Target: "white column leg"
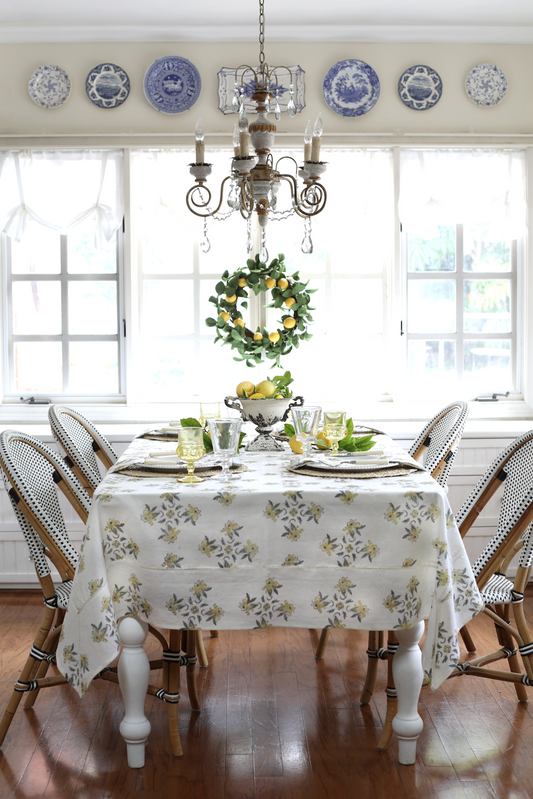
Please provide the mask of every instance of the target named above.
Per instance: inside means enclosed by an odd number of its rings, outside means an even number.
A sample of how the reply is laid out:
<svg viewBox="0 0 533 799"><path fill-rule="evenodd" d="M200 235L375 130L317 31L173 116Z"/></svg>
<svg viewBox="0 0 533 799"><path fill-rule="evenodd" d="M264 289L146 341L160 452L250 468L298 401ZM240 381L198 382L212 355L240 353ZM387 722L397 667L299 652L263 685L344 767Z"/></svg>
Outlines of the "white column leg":
<svg viewBox="0 0 533 799"><path fill-rule="evenodd" d="M118 622L119 635L123 646L118 665L118 675L120 687L125 707L125 715L120 725L120 731L127 745L128 766L132 768L142 768L145 764L145 746L151 727L150 723L144 713L144 704L149 681L150 666L148 658L143 648L148 632L148 624L129 615Z"/></svg>
<svg viewBox="0 0 533 799"><path fill-rule="evenodd" d="M398 700L398 711L392 723L393 728L399 740L399 764L414 764L416 757L416 746L417 740L423 728L423 723L418 713L418 701L423 679L423 674L420 649L418 643L424 631L424 623L422 621L409 630L394 630L400 645L393 659L393 672Z"/></svg>

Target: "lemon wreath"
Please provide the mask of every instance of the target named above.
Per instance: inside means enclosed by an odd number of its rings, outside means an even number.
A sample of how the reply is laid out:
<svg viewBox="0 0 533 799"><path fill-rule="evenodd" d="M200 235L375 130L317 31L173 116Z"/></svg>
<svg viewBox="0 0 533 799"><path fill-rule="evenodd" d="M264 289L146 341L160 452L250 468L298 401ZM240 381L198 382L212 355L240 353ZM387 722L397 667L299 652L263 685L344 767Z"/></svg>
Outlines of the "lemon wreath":
<svg viewBox="0 0 533 799"><path fill-rule="evenodd" d="M234 357L234 361L244 361L251 367L263 363L263 356L274 361L281 368L280 358L299 346L300 342L309 340L312 336L307 329L309 323L313 321L310 311L310 295L317 289L307 289L308 283L301 282L297 271L288 277L285 272L284 255L280 254L267 265L260 261L259 255L247 261L247 266L231 274L226 270L215 287L216 295L208 299L216 307L217 318L206 318L206 326L216 328L215 342L220 341L238 351L240 357ZM271 292L272 302L264 307L283 309L278 329L269 332L258 327L255 333L246 327L241 309L248 309L249 289L255 294Z"/></svg>

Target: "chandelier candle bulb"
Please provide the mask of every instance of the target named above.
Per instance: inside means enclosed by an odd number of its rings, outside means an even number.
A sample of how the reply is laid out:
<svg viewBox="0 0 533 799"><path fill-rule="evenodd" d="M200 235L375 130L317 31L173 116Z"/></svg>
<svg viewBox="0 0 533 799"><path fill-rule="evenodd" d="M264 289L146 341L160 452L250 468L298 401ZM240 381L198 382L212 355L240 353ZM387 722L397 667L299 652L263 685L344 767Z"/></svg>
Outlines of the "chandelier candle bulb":
<svg viewBox="0 0 533 799"><path fill-rule="evenodd" d="M203 123L201 118L199 118L196 124L195 131L195 156L197 164L201 164L205 163L205 148L204 139L205 131Z"/></svg>
<svg viewBox="0 0 533 799"><path fill-rule="evenodd" d="M239 157L241 156L240 143L240 135L238 125L236 122L234 126L233 136L234 156Z"/></svg>
<svg viewBox="0 0 533 799"><path fill-rule="evenodd" d="M320 162L320 155L321 139L323 131L323 126L322 121L321 114L319 114L315 122L313 129L312 135L311 156L310 160L313 162Z"/></svg>
<svg viewBox="0 0 533 799"><path fill-rule="evenodd" d="M311 161L312 135L313 131L312 132L311 120L308 120L308 122L304 132L304 162Z"/></svg>

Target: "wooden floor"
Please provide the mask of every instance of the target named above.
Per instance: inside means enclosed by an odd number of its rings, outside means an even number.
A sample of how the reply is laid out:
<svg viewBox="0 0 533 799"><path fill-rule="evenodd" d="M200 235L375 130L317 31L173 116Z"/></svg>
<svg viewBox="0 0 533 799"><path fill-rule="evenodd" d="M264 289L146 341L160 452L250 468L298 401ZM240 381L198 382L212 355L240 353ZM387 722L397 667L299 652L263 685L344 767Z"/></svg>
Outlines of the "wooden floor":
<svg viewBox="0 0 533 799"><path fill-rule="evenodd" d="M219 638L204 637L211 665L198 673L203 712L191 713L185 688L180 706L180 723L184 757L172 757L167 736L166 705L148 698L145 709L153 727L143 770L128 770L125 745L118 731L123 712L118 686L95 680L82 702L68 685L43 691L32 711L18 710L0 754L0 798L93 799L143 799L332 799L408 799L434 797L441 799L531 799L533 795L533 704L519 704L510 685L466 677L450 680L435 693L423 688L420 705L424 725L415 766L398 766L396 740L387 753L376 750L385 711L386 664L381 664L377 690L372 704L363 708L358 703L365 672L366 633L333 631L324 660L316 662L312 654L318 639L315 631L274 629L263 631L221 632ZM41 596L27 592L0 592L0 706L3 710L27 653L43 606ZM482 616L470 626L479 648L493 635L490 622ZM533 625L533 594L529 592L526 602Z"/></svg>

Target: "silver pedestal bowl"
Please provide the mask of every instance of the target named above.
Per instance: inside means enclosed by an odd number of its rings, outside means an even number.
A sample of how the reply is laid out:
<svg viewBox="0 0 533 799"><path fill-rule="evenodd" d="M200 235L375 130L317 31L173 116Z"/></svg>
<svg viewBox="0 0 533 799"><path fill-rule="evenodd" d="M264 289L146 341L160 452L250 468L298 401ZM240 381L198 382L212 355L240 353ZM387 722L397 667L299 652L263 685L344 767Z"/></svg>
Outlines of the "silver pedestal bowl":
<svg viewBox="0 0 533 799"><path fill-rule="evenodd" d="M283 450L283 446L271 436L272 429L275 424L286 421L291 407L304 405L304 400L302 396L276 399L248 399L235 396L226 396L224 402L227 407L240 412L244 421L250 421L256 425L257 437L246 446L246 450L251 452L266 451L276 451Z"/></svg>

